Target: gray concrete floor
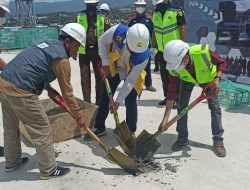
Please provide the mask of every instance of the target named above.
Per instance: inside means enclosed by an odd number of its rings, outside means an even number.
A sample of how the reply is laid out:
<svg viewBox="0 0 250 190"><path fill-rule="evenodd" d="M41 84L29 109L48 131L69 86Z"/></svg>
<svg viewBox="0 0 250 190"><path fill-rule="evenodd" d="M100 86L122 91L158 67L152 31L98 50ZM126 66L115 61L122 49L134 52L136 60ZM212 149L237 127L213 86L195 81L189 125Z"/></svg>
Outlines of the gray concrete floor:
<svg viewBox="0 0 250 190"><path fill-rule="evenodd" d="M118 189L126 189L161 190L165 189L184 190L190 189L197 190L220 190L224 189L231 190L237 189L244 190L250 189L249 181L250 161L249 135L250 131L250 107L247 107L235 110L229 110L222 107L225 144L227 151L227 156L224 158L220 158L215 155L212 150L212 139L210 121L210 114L205 100L192 110L189 115L189 133L190 145L182 151L176 152L171 152L171 145L176 140L177 136L174 125L157 139L162 145L155 155L155 161L159 164L160 168L156 171L142 174L136 177L127 173L118 166L108 161L105 157L105 152L94 142L84 142L82 138L73 139L55 144L55 148L59 155L57 159L58 164L72 168L70 173L64 177L45 181L39 180L39 173L37 165L37 160L34 149L22 145L23 151L23 155L30 157L30 160L25 166L14 172L5 174L4 169L5 159L0 157L0 189L12 190L17 189L34 190L77 189L101 189L105 190ZM164 107L158 107L157 104L163 98L163 94L161 86L161 81L159 73L153 73L153 86L157 88L157 92L149 92L144 90L138 102L138 128L135 135L138 135L144 129L151 133L156 131L160 123L164 113ZM78 62L71 60L72 66L72 81L76 97L82 98ZM113 117L110 114L106 122L108 135L102 138L111 147L115 146L120 150L112 134L115 124ZM5 61L10 61L17 53L9 52L0 54ZM123 105L118 109L120 120L125 120L125 108ZM192 100L199 96L201 89L196 86L192 95ZM54 81L51 85L59 91L58 82ZM0 120L0 133L3 134L2 120ZM92 100L94 103L94 88L92 88ZM46 93L43 93L40 99L47 98ZM3 142L3 136L0 134L0 146ZM92 76L92 87L94 87L94 76ZM173 110L171 116L175 115L177 111ZM0 111L0 119L3 115Z"/></svg>

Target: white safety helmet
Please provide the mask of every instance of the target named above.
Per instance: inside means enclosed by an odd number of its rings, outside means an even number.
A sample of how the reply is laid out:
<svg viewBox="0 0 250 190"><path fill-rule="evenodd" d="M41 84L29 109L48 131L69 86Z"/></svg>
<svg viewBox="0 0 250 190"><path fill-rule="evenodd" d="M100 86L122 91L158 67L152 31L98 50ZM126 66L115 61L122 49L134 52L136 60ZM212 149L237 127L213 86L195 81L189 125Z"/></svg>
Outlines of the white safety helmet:
<svg viewBox="0 0 250 190"><path fill-rule="evenodd" d="M137 5L146 5L146 0L135 0L134 4Z"/></svg>
<svg viewBox="0 0 250 190"><path fill-rule="evenodd" d="M156 5L163 2L165 0L152 0L152 4L155 5Z"/></svg>
<svg viewBox="0 0 250 190"><path fill-rule="evenodd" d="M81 24L75 23L69 23L65 25L61 30L62 31L70 36L80 43L83 47L85 46L86 38L86 33L85 29Z"/></svg>
<svg viewBox="0 0 250 190"><path fill-rule="evenodd" d="M144 52L148 48L149 42L149 36L150 38L149 32L147 28L144 24L138 23L130 27L127 32L126 38L128 46L131 51L136 53L140 53Z"/></svg>
<svg viewBox="0 0 250 190"><path fill-rule="evenodd" d="M10 0L1 0L0 3L0 7L7 12L10 13L9 6Z"/></svg>
<svg viewBox="0 0 250 190"><path fill-rule="evenodd" d="M174 70L178 71L182 70L185 66L186 65L181 64L184 57L187 53L189 50L189 45L181 40L172 40L166 44L164 48L164 52L163 57L164 55L164 59L167 63L166 68L168 70Z"/></svg>
<svg viewBox="0 0 250 190"><path fill-rule="evenodd" d="M109 5L106 3L102 3L99 8L101 10L105 10L110 11Z"/></svg>
<svg viewBox="0 0 250 190"><path fill-rule="evenodd" d="M100 1L98 0L84 0L84 3L88 4L93 3L98 3Z"/></svg>

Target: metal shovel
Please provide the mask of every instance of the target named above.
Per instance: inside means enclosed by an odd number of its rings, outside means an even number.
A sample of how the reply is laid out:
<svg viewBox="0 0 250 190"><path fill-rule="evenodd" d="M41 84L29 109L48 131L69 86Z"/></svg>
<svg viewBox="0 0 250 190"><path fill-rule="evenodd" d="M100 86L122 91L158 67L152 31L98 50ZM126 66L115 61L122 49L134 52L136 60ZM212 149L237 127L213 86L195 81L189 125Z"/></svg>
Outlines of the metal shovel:
<svg viewBox="0 0 250 190"><path fill-rule="evenodd" d="M116 127L113 131L113 133L116 139L123 150L127 155L129 155L133 156L135 153L135 139L130 130L128 126L125 121L123 121L120 123L117 111L115 111L114 114L114 118L116 123ZM113 95L111 89L109 82L106 76L104 75L103 79L105 84L106 89L109 99L110 103L114 105Z"/></svg>
<svg viewBox="0 0 250 190"><path fill-rule="evenodd" d="M121 152L115 148L114 147L110 148L104 143L88 128L86 128L87 133L99 144L101 148L103 148L106 153L106 156L113 162L120 166L124 169L129 173L131 173L134 175L141 172L138 168L138 167L135 161L131 158ZM63 108L67 110L70 115L75 119L74 115L73 114L68 107L61 95L58 93L52 100Z"/></svg>
<svg viewBox="0 0 250 190"><path fill-rule="evenodd" d="M140 159L146 160L150 160L155 152L156 152L161 145L156 139L159 135L163 133L165 131L159 130L154 134L150 134L145 130L143 130L136 139L136 157ZM213 98L215 95L215 91L217 87L212 83L212 84L207 85L203 90L200 96L185 108L177 115L169 121L166 125L167 129L166 130L173 124L185 115L194 107L203 100L209 98Z"/></svg>

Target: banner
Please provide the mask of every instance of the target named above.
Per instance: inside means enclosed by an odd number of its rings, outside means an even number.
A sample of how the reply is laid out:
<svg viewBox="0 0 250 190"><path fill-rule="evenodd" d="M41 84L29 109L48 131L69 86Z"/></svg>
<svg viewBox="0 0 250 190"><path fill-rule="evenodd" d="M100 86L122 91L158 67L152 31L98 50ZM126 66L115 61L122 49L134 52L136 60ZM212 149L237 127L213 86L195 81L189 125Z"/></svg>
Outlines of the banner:
<svg viewBox="0 0 250 190"><path fill-rule="evenodd" d="M187 24L187 43L208 43L211 50L216 52L224 57L227 61L228 65L227 72L223 76L224 79L228 79L242 83L250 84L250 1L248 0L194 0L173 0L173 3L183 7L185 11Z"/></svg>

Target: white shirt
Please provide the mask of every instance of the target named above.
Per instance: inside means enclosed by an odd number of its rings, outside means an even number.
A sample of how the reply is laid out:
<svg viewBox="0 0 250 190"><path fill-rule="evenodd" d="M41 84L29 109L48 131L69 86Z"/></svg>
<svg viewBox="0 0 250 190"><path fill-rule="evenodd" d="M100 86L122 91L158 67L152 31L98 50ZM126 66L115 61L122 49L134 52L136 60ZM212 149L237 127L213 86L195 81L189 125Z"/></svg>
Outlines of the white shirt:
<svg viewBox="0 0 250 190"><path fill-rule="evenodd" d="M118 73L121 80L122 80L126 79L117 97L116 102L120 104L122 103L134 87L141 73L145 68L148 62L148 59L137 65L133 66L128 75L127 72L127 63L129 60L131 55L125 44L122 50L120 57L117 61L117 65L116 63L117 68L116 72ZM100 38L98 43L99 49L99 54L102 60L103 67L104 66L109 66L109 61L108 57L109 51L109 46L113 41L113 36L116 29L119 25L119 24L112 27L103 34ZM124 39L124 43L126 43L125 41Z"/></svg>

